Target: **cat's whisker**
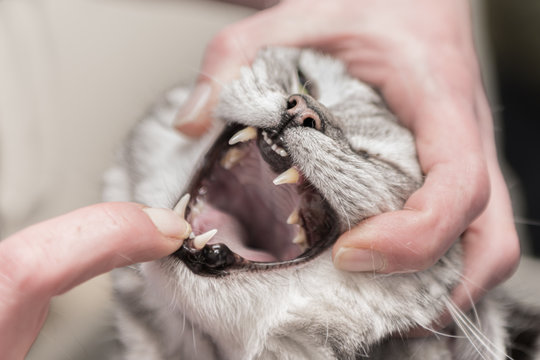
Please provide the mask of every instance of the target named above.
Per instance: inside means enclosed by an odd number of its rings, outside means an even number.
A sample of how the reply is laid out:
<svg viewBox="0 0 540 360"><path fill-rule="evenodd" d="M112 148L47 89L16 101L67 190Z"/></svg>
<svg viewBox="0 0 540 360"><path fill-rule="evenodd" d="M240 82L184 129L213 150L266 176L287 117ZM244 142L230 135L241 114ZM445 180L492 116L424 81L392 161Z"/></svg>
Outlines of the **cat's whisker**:
<svg viewBox="0 0 540 360"><path fill-rule="evenodd" d="M249 126L241 130L236 133L229 139L228 144L232 145L236 144L240 142L246 142L253 139L256 139L257 135L257 130L253 127Z"/></svg>
<svg viewBox="0 0 540 360"><path fill-rule="evenodd" d="M217 233L217 229L213 229L206 232L200 235L195 236L193 240L193 245L197 250L201 250L215 235Z"/></svg>
<svg viewBox="0 0 540 360"><path fill-rule="evenodd" d="M540 226L540 221L526 218L517 216L515 216L514 219L514 221L516 224L534 226Z"/></svg>
<svg viewBox="0 0 540 360"><path fill-rule="evenodd" d="M274 185L289 184L297 184L300 177L300 174L296 168L292 167L287 170L281 174L276 177L273 181Z"/></svg>

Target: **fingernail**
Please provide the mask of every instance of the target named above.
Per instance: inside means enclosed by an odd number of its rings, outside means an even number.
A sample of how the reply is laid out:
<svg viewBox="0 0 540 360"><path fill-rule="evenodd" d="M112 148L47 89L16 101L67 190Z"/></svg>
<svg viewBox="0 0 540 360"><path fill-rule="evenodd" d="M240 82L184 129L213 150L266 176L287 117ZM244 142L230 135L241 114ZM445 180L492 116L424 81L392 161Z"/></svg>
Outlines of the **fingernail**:
<svg viewBox="0 0 540 360"><path fill-rule="evenodd" d="M202 83L197 85L190 96L186 101L179 111L174 122L174 126L177 127L187 123L190 123L196 120L201 111L205 106L207 104L211 94L211 86L207 83Z"/></svg>
<svg viewBox="0 0 540 360"><path fill-rule="evenodd" d="M191 228L190 224L180 217L173 211L169 209L155 208L144 208L143 210L154 224L156 227L164 236L169 237L177 238L182 240L187 238L191 232Z"/></svg>
<svg viewBox="0 0 540 360"><path fill-rule="evenodd" d="M341 247L337 252L334 258L334 265L338 268L342 270L354 272L377 271L382 270L385 265L384 257L379 253L375 251L367 249L361 249L345 247Z"/></svg>

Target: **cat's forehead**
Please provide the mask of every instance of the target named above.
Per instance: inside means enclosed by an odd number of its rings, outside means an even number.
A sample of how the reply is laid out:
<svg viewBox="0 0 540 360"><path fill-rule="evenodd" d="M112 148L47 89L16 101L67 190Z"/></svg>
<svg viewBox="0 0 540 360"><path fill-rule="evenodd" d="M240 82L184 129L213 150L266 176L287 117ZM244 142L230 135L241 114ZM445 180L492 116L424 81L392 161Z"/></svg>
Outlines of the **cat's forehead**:
<svg viewBox="0 0 540 360"><path fill-rule="evenodd" d="M258 56L252 67L253 74L268 83L283 87L287 93L297 93L299 80L298 73L305 75L305 80L316 89L316 99L328 108L355 99L369 102L375 95L373 89L350 76L342 62L316 51L308 49L282 48L268 48L259 52Z"/></svg>

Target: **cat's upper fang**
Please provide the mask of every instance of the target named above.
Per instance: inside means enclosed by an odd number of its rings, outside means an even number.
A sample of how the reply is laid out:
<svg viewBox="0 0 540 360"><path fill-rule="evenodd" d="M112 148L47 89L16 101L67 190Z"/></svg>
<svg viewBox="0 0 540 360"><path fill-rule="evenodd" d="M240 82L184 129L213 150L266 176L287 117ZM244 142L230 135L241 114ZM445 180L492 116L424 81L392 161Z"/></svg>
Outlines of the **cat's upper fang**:
<svg viewBox="0 0 540 360"><path fill-rule="evenodd" d="M257 131L254 127L248 126L234 134L229 140L227 144L232 145L236 144L240 142L246 142L250 140L255 139L257 136Z"/></svg>
<svg viewBox="0 0 540 360"><path fill-rule="evenodd" d="M300 174L296 168L292 167L287 170L276 177L273 181L274 185L289 184L297 184L300 178Z"/></svg>

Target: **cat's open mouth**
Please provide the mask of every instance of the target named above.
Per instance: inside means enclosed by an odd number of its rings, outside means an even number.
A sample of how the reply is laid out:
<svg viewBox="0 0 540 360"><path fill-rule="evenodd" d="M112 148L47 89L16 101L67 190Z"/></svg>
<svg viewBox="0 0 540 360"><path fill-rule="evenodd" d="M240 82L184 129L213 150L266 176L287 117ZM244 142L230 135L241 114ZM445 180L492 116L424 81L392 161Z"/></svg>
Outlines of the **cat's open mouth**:
<svg viewBox="0 0 540 360"><path fill-rule="evenodd" d="M186 219L192 226L194 234L203 234L213 229L218 231L208 242L208 236L190 237L173 256L179 258L194 272L202 275L215 276L226 275L232 270L265 270L302 263L317 256L334 243L338 235L335 213L319 193L296 168L280 138L280 132L270 129L257 129L236 124L227 126L206 155L201 168L196 174L188 188L190 199L186 211Z"/></svg>

